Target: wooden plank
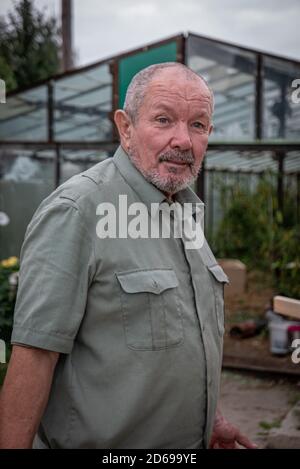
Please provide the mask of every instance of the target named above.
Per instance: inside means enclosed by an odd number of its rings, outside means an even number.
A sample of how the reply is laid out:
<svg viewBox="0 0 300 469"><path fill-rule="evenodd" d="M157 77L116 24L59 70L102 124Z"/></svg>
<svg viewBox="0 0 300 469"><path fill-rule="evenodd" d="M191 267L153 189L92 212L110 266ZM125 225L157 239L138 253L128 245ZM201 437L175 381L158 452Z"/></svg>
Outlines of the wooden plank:
<svg viewBox="0 0 300 469"><path fill-rule="evenodd" d="M297 368L293 369L293 368L280 367L272 365L261 365L249 362L245 360L240 360L235 357L230 357L224 356L222 365L222 369L232 369L248 371L255 371L265 373L269 373L283 375L288 375L293 376L300 377L299 369Z"/></svg>
<svg viewBox="0 0 300 469"><path fill-rule="evenodd" d="M279 374L284 375L291 375L300 377L300 369L299 364L295 364L291 361L290 356L283 357L271 356L263 358L264 357L258 357L251 354L248 356L237 356L233 351L229 350L230 351L224 353L222 367L225 368L231 368L247 370L252 371L258 371L262 372Z"/></svg>
<svg viewBox="0 0 300 469"><path fill-rule="evenodd" d="M274 297L273 302L273 309L276 313L296 319L300 320L300 300L298 300L278 295Z"/></svg>
<svg viewBox="0 0 300 469"><path fill-rule="evenodd" d="M223 359L223 367L265 372L292 375L300 378L300 364L293 363L290 352L285 355L273 355L270 350L270 343L269 339L260 337L255 337L242 340L236 340L225 334L224 340Z"/></svg>

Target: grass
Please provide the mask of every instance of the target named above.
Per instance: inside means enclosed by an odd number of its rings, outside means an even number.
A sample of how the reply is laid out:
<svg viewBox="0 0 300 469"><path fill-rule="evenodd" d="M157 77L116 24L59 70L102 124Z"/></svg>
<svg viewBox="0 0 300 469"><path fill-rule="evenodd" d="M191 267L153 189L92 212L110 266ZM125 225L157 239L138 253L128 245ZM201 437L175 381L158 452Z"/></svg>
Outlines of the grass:
<svg viewBox="0 0 300 469"><path fill-rule="evenodd" d="M260 420L259 425L263 430L268 431L272 429L273 428L279 428L281 425L281 419L276 419L271 422L261 421Z"/></svg>
<svg viewBox="0 0 300 469"><path fill-rule="evenodd" d="M296 392L290 399L289 397L288 404L292 406L296 405L299 400L300 402L300 392Z"/></svg>

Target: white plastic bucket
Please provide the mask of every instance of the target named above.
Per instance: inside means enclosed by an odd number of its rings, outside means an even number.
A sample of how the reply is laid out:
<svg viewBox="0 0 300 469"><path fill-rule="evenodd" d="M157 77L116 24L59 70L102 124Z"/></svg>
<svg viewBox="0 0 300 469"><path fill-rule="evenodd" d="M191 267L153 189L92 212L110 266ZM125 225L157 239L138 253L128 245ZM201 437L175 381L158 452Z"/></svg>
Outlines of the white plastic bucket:
<svg viewBox="0 0 300 469"><path fill-rule="evenodd" d="M300 325L300 322L283 320L285 321L270 321L268 325L270 333L270 347L271 353L278 355L283 355L288 353L290 345L288 335L288 327L292 325Z"/></svg>

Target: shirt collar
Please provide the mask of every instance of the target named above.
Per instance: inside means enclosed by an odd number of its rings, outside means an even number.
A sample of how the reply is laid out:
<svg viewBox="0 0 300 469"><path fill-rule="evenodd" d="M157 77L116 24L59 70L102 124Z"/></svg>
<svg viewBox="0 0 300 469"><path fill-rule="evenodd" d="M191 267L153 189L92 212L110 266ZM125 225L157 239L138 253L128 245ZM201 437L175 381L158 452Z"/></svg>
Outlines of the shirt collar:
<svg viewBox="0 0 300 469"><path fill-rule="evenodd" d="M157 208L163 202L167 202L166 195L148 181L145 178L139 170L134 165L131 161L128 155L121 146L119 146L113 158L115 164L122 175L131 188L136 192L140 199L146 206L150 214L155 215L155 211L151 210L151 204L156 203ZM192 215L204 209L204 204L190 187L187 187L174 194L174 202L178 202L182 205L186 203L192 204Z"/></svg>

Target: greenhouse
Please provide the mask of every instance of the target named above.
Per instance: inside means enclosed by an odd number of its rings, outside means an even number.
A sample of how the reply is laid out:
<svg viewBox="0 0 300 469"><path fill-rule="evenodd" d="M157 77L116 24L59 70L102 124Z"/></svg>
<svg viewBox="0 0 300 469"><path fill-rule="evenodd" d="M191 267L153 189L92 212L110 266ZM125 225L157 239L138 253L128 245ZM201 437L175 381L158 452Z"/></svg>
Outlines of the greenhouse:
<svg viewBox="0 0 300 469"><path fill-rule="evenodd" d="M215 98L214 131L211 137L203 169L194 188L206 204L205 228L210 241L220 255L234 255L228 244L232 228L224 222L224 215L230 213L232 202L244 200L255 220L258 206L265 229L270 226L270 236L274 238L274 224L279 216L282 227L293 229L299 224L300 212L300 104L293 102L293 81L300 76L300 62L189 33L169 38L54 77L29 88L10 93L5 104L0 104L0 259L19 255L26 227L39 203L57 186L75 174L104 159L112 156L118 144L118 137L112 120L114 111L122 106L128 84L135 73L153 63L176 61L184 63L207 80L214 92ZM249 220L245 222L244 229L254 230ZM245 257L242 250L239 257Z"/></svg>

